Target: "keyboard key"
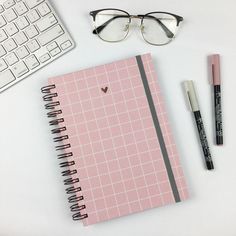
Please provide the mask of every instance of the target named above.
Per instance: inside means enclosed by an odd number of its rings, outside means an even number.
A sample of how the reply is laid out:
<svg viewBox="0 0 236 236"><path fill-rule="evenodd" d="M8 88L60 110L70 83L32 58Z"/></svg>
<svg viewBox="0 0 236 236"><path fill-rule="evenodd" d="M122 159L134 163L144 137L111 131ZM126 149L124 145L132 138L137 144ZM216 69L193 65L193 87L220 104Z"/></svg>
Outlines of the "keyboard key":
<svg viewBox="0 0 236 236"><path fill-rule="evenodd" d="M15 9L19 16L20 16L27 12L28 10L24 2L19 2L15 7Z"/></svg>
<svg viewBox="0 0 236 236"><path fill-rule="evenodd" d="M42 35L39 35L38 39L39 43L43 46L47 44L60 36L64 34L64 32L61 26L59 25L57 25L46 32L41 34Z"/></svg>
<svg viewBox="0 0 236 236"><path fill-rule="evenodd" d="M55 42L53 42L47 45L47 47L48 51L52 51L54 49L58 47L57 43Z"/></svg>
<svg viewBox="0 0 236 236"><path fill-rule="evenodd" d="M0 72L1 72L7 68L8 67L6 63L3 59L0 59ZM1 75L0 79L2 77L2 73Z"/></svg>
<svg viewBox="0 0 236 236"><path fill-rule="evenodd" d="M18 32L20 33L16 34L15 38L14 38L17 44L20 45L21 45L28 41L28 40L24 32Z"/></svg>
<svg viewBox="0 0 236 236"><path fill-rule="evenodd" d="M6 25L6 22L4 18L2 18L4 17L0 15L0 28Z"/></svg>
<svg viewBox="0 0 236 236"><path fill-rule="evenodd" d="M36 57L34 56L36 55L31 55L30 57L26 58L26 61L25 59L26 64L28 67L28 68L32 70L33 69L39 66L40 64Z"/></svg>
<svg viewBox="0 0 236 236"><path fill-rule="evenodd" d="M3 4L6 9L7 9L13 6L14 4L15 6L15 1L13 0L8 0L3 3Z"/></svg>
<svg viewBox="0 0 236 236"><path fill-rule="evenodd" d="M16 21L18 27L22 30L28 26L29 26L29 23L27 19L25 18L27 17L24 17L20 18L20 19Z"/></svg>
<svg viewBox="0 0 236 236"><path fill-rule="evenodd" d="M5 58L8 64L8 65L12 66L13 65L19 61L15 53L10 53L10 54L5 57L7 58Z"/></svg>
<svg viewBox="0 0 236 236"><path fill-rule="evenodd" d="M39 49L40 47L40 46L36 40L34 40L30 41L27 45L27 46L32 53Z"/></svg>
<svg viewBox="0 0 236 236"><path fill-rule="evenodd" d="M43 63L47 61L51 58L49 54L47 53L45 54L39 58L40 62Z"/></svg>
<svg viewBox="0 0 236 236"><path fill-rule="evenodd" d="M6 56L6 50L2 47L4 46L0 45L0 57L4 56L5 54Z"/></svg>
<svg viewBox="0 0 236 236"><path fill-rule="evenodd" d="M41 3L45 1L43 0L26 0L27 5L31 8L33 8L40 4Z"/></svg>
<svg viewBox="0 0 236 236"><path fill-rule="evenodd" d="M15 49L16 47L17 49L17 46L14 40L12 39L7 40L6 43L5 41L3 45L5 49L9 52Z"/></svg>
<svg viewBox="0 0 236 236"><path fill-rule="evenodd" d="M16 64L12 67L12 71L14 75L18 78L24 75L25 74L29 71L27 67L24 62L20 62Z"/></svg>
<svg viewBox="0 0 236 236"><path fill-rule="evenodd" d="M12 24L9 24L5 27L6 31L7 32L9 36L13 36L15 34L19 31L15 24L14 23L10 23Z"/></svg>
<svg viewBox="0 0 236 236"><path fill-rule="evenodd" d="M14 81L15 79L15 78L11 71L9 70L6 71L2 73L1 72L0 83L0 88L2 88L8 84Z"/></svg>
<svg viewBox="0 0 236 236"><path fill-rule="evenodd" d="M10 22L11 22L17 18L17 16L13 9L10 9L4 13L4 15L7 21Z"/></svg>
<svg viewBox="0 0 236 236"><path fill-rule="evenodd" d="M40 17L36 10L31 10L33 11L30 11L27 15L28 18L31 23L33 23L40 19Z"/></svg>
<svg viewBox="0 0 236 236"><path fill-rule="evenodd" d="M0 12L1 14L4 10L3 6L1 4L0 6Z"/></svg>
<svg viewBox="0 0 236 236"><path fill-rule="evenodd" d="M51 12L51 11L47 3L42 3L42 4L38 6L37 10L38 10L41 16L44 16Z"/></svg>
<svg viewBox="0 0 236 236"><path fill-rule="evenodd" d="M0 29L0 43L6 40L8 37L5 32L4 30Z"/></svg>
<svg viewBox="0 0 236 236"><path fill-rule="evenodd" d="M68 48L72 46L72 44L70 40L67 41L61 44L61 46L62 50L66 50Z"/></svg>
<svg viewBox="0 0 236 236"><path fill-rule="evenodd" d="M36 25L41 32L45 31L46 30L54 25L58 22L54 15L52 14L49 15L45 17L41 20L36 23Z"/></svg>
<svg viewBox="0 0 236 236"><path fill-rule="evenodd" d="M29 55L29 52L25 46L23 46L18 49L16 50L18 51L16 51L19 58L22 59Z"/></svg>
<svg viewBox="0 0 236 236"><path fill-rule="evenodd" d="M31 39L38 35L39 34L35 26L33 25L32 25L26 29L26 33L29 38Z"/></svg>
<svg viewBox="0 0 236 236"><path fill-rule="evenodd" d="M53 57L60 53L61 51L59 47L56 48L51 51L50 52L51 56Z"/></svg>

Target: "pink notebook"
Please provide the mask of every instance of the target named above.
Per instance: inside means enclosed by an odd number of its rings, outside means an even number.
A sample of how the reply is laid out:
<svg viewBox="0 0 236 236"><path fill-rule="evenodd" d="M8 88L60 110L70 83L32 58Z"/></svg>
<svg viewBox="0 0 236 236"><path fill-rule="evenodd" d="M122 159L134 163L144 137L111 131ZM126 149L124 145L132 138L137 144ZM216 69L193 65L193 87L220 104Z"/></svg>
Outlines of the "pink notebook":
<svg viewBox="0 0 236 236"><path fill-rule="evenodd" d="M84 225L89 225L153 208L182 201L189 197L184 176L179 160L177 149L173 138L163 100L150 53L140 56L56 77L49 79L49 85L43 88L44 100L48 102L46 106L51 125L57 152L62 170L62 174L65 178L66 192L68 193L74 220L82 220Z"/></svg>

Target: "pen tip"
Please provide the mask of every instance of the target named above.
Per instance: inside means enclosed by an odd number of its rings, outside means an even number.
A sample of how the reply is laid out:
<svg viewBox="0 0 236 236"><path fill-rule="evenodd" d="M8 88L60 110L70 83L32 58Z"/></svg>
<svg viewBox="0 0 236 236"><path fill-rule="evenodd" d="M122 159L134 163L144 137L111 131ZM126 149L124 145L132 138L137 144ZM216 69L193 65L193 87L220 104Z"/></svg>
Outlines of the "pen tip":
<svg viewBox="0 0 236 236"><path fill-rule="evenodd" d="M223 145L223 137L221 136L217 136L216 139L216 144L220 146L221 145Z"/></svg>
<svg viewBox="0 0 236 236"><path fill-rule="evenodd" d="M214 168L213 162L209 161L211 162L206 162L207 169L209 170L213 170Z"/></svg>

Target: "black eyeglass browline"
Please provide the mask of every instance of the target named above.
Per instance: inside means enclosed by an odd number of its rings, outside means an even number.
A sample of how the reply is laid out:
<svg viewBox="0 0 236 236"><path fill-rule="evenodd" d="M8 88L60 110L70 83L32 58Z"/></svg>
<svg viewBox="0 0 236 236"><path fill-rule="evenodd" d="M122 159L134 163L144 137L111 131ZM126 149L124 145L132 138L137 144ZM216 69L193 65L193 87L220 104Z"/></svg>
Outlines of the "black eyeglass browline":
<svg viewBox="0 0 236 236"><path fill-rule="evenodd" d="M119 9L106 8L108 9L103 9L92 11L91 10L90 14L93 18L94 22L97 14L102 11L107 10L115 10L123 12L127 14L128 15L117 15L105 22L104 23L93 30L93 34L98 34L110 23L114 20L118 18L127 18L131 19L134 18L138 18L142 20L145 18L150 18L156 20L158 23L162 28L166 34L168 38L173 38L174 36L174 35L159 19L149 14L159 13L168 14L176 18L177 22L177 26L179 26L180 22L183 21L183 17L167 12L151 12L144 15L130 15L129 13Z"/></svg>

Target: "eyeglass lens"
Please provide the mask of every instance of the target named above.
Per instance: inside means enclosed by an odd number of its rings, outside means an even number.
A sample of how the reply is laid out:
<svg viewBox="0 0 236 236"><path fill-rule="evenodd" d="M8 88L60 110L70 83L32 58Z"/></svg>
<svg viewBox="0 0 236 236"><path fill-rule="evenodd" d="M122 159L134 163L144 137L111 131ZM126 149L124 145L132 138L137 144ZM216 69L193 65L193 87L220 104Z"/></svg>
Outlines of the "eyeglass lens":
<svg viewBox="0 0 236 236"><path fill-rule="evenodd" d="M129 32L129 28L130 18L128 14L122 11L118 10L103 10L96 15L95 24L96 29L98 36L102 39L106 41L115 42L123 40L127 36Z"/></svg>

